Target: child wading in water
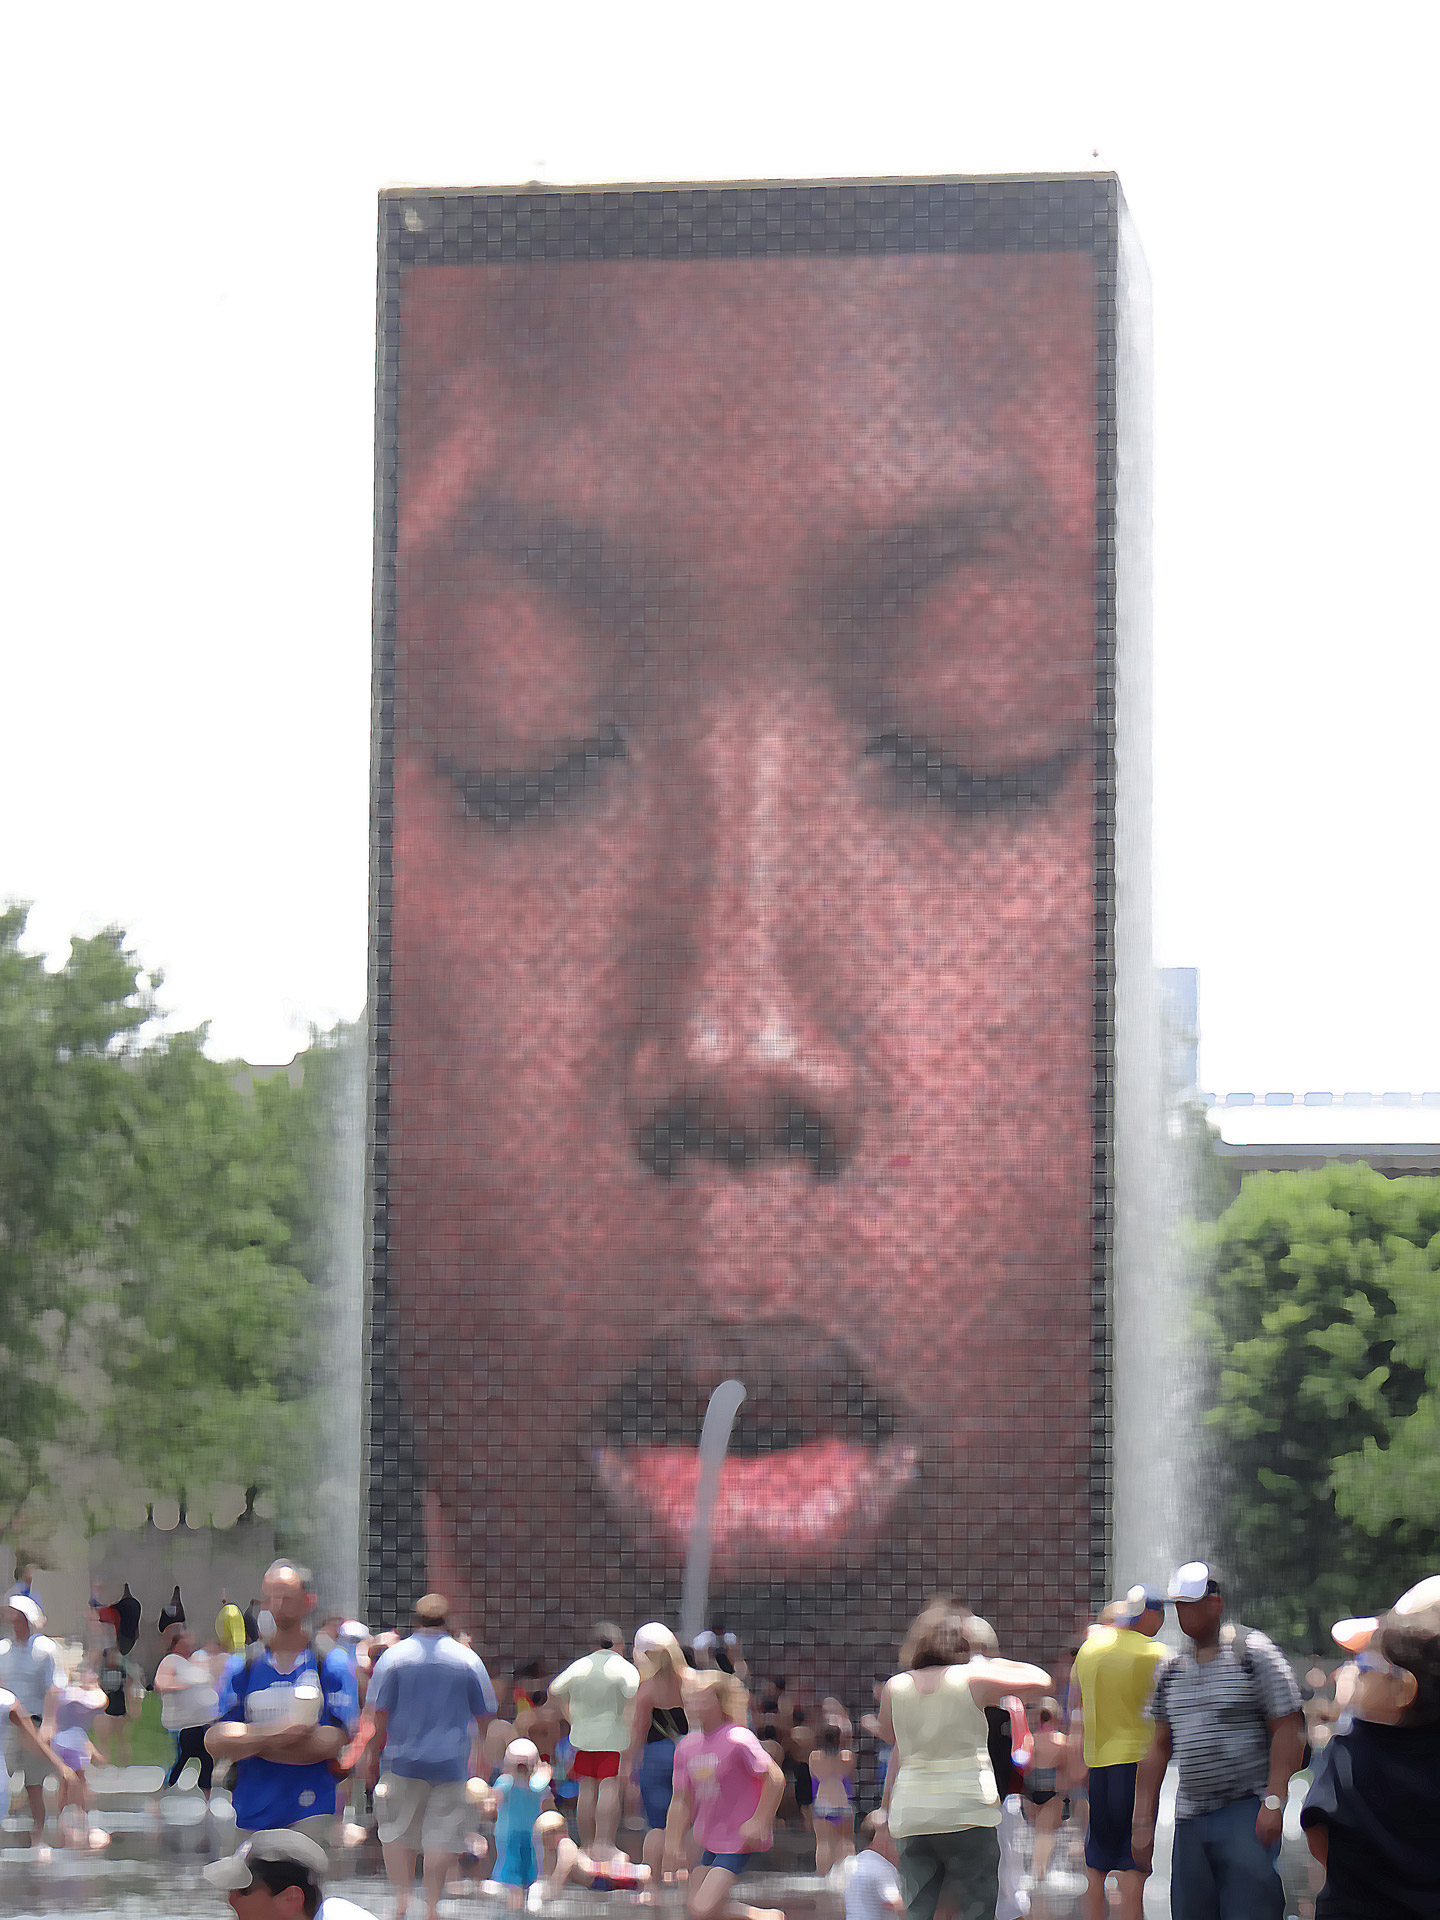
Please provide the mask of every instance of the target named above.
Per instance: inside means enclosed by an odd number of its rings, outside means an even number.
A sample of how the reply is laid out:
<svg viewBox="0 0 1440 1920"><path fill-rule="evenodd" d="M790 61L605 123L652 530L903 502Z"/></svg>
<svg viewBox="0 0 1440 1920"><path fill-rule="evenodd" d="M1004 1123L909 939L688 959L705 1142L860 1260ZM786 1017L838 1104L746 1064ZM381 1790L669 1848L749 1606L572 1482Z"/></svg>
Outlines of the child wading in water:
<svg viewBox="0 0 1440 1920"><path fill-rule="evenodd" d="M72 1777L61 1784L59 1806L63 1844L101 1849L110 1844L110 1834L90 1825L91 1794L86 1770L92 1759L105 1758L91 1742L90 1731L96 1715L104 1711L108 1701L92 1668L82 1666L60 1693L55 1712L54 1750L72 1771Z"/></svg>
<svg viewBox="0 0 1440 1920"><path fill-rule="evenodd" d="M535 1825L534 1836L538 1852L541 1893L545 1899L554 1899L571 1880L599 1892L614 1891L636 1893L645 1887L650 1877L650 1869L643 1864L636 1864L619 1850L603 1862L588 1854L570 1838L565 1817L556 1811L541 1814Z"/></svg>
<svg viewBox="0 0 1440 1920"><path fill-rule="evenodd" d="M504 1770L494 1782L496 1882L508 1888L511 1906L522 1905L526 1891L540 1876L532 1832L539 1815L546 1810L551 1770L542 1764L535 1744L520 1738L509 1743L504 1756Z"/></svg>
<svg viewBox="0 0 1440 1920"><path fill-rule="evenodd" d="M747 1868L753 1856L770 1849L775 1814L784 1791L785 1775L743 1723L746 1709L745 1687L734 1675L709 1671L688 1673L683 1684L685 1710L694 1728L676 1744L672 1796L665 1837L664 1871L679 1872L685 1865L685 1837L691 1825L702 1851L699 1865L690 1874L685 1908L692 1920L783 1920L777 1910L749 1908L729 1898L735 1881Z"/></svg>
<svg viewBox="0 0 1440 1920"><path fill-rule="evenodd" d="M808 1761L814 1789L813 1809L817 1874L824 1876L853 1853L853 1808L850 1796L850 1782L854 1772L854 1755L848 1746L845 1728L832 1720L823 1724Z"/></svg>

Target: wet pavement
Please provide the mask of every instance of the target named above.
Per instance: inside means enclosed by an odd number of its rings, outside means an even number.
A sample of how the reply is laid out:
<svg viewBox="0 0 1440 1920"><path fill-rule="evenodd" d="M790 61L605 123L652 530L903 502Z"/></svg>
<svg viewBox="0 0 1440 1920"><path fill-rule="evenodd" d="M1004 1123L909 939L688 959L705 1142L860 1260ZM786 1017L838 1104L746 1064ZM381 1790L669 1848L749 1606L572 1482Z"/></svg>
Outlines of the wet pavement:
<svg viewBox="0 0 1440 1920"><path fill-rule="evenodd" d="M0 1915L10 1920L65 1914L90 1916L92 1920L222 1920L229 1906L201 1877L204 1864L234 1849L234 1822L224 1795L215 1795L215 1815L207 1818L200 1794L182 1788L166 1797L158 1817L149 1805L162 1776L156 1767L90 1771L97 1804L95 1822L113 1835L108 1849L89 1853L60 1848L54 1818L47 1831L50 1857L42 1860L21 1842L27 1825L14 1808L0 1835ZM741 1883L741 1896L756 1905L783 1908L788 1920L844 1920L841 1890L802 1870L807 1844L800 1835L780 1834L772 1857L773 1869ZM385 1879L378 1845L372 1837L362 1847L336 1852L327 1888L380 1920L392 1920L394 1901ZM1062 1828L1050 1872L1040 1888L1027 1887L1031 1920L1079 1920L1084 1881L1080 1836ZM558 1920L640 1920L634 1895L594 1895L578 1889L531 1911ZM509 1911L499 1891L486 1891L478 1875L455 1887L441 1906L445 1920L506 1920ZM1308 1889L1305 1848L1299 1838L1297 1794L1289 1809L1284 1863L1288 1915L1304 1914ZM1169 1804L1173 1803L1173 1777L1163 1803L1155 1875L1147 1887L1146 1920L1164 1920L1168 1913ZM678 1918L681 1909L678 1895L669 1891L651 1912ZM639 1835L622 1834L621 1844L638 1853Z"/></svg>

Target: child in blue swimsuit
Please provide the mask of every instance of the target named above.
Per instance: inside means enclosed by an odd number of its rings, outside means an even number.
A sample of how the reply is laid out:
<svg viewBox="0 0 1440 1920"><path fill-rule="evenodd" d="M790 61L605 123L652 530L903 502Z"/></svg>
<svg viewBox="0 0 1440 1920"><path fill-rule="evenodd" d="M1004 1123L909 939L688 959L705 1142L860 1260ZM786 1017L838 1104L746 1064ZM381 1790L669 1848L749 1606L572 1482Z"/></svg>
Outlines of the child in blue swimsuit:
<svg viewBox="0 0 1440 1920"><path fill-rule="evenodd" d="M495 1832L496 1866L494 1881L515 1890L514 1905L520 1904L521 1893L540 1877L533 1836L535 1821L548 1806L551 1770L542 1764L535 1743L521 1738L509 1743L504 1754L504 1770L493 1783L497 1810Z"/></svg>

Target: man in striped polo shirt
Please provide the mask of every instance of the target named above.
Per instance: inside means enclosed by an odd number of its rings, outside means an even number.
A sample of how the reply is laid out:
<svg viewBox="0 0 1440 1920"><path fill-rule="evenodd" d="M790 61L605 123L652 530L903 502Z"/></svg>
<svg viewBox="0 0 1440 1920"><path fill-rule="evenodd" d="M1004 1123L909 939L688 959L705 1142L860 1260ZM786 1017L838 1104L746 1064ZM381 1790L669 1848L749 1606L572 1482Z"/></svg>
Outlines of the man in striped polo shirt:
<svg viewBox="0 0 1440 1920"><path fill-rule="evenodd" d="M1289 1780L1300 1764L1303 1748L1303 1717L1299 1691L1287 1661L1263 1634L1224 1625L1224 1596L1206 1564L1192 1561L1174 1573L1167 1594L1192 1645L1158 1674L1151 1710L1156 1735L1138 1770L1131 1851L1139 1868L1151 1866L1159 1788L1172 1754L1180 1768L1170 1886L1172 1920L1284 1920L1284 1896L1277 1864Z"/></svg>

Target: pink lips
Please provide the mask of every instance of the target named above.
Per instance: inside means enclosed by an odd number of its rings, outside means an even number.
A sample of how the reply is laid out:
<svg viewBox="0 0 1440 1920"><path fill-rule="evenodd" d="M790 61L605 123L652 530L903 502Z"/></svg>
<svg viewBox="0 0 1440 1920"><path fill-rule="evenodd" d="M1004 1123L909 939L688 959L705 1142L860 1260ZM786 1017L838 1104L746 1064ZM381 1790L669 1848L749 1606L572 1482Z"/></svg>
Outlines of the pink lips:
<svg viewBox="0 0 1440 1920"><path fill-rule="evenodd" d="M818 1568L870 1545L897 1499L916 1480L916 1448L895 1440L880 1448L833 1438L761 1454L726 1457L712 1520L712 1569L723 1577L756 1568L777 1571ZM596 1474L610 1501L626 1518L652 1535L671 1561L682 1562L688 1546L698 1472L698 1454L692 1446L640 1444L597 1448L592 1458Z"/></svg>

